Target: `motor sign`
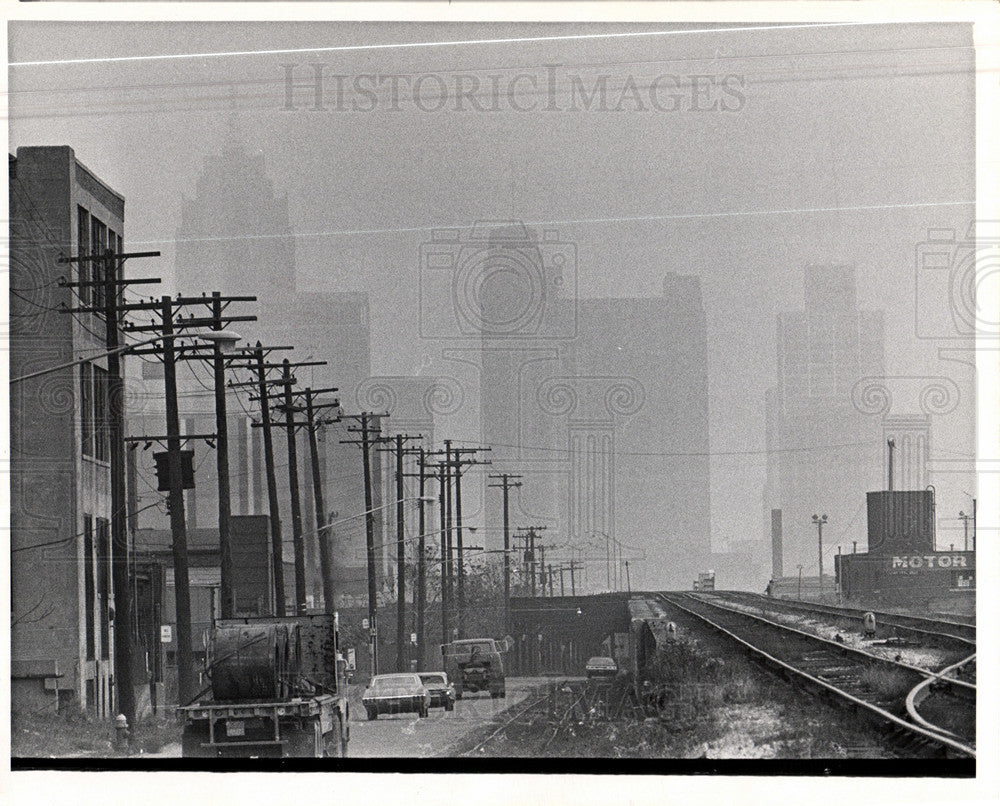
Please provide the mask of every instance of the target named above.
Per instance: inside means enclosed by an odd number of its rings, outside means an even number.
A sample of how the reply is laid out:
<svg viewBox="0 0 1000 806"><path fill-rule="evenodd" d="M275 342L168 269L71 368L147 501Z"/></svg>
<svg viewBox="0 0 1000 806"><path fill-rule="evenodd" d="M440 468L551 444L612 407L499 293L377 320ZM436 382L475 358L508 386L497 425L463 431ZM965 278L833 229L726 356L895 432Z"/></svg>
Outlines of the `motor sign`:
<svg viewBox="0 0 1000 806"><path fill-rule="evenodd" d="M947 569L954 568L967 568L967 558L961 554L929 554L925 555L893 556L891 560L891 571L912 569L935 568Z"/></svg>

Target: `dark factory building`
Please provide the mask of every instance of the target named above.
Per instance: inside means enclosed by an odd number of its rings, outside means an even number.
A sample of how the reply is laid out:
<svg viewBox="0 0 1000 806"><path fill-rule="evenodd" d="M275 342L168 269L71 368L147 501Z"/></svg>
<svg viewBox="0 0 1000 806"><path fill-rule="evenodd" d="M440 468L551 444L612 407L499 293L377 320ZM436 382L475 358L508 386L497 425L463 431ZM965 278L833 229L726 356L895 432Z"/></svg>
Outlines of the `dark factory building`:
<svg viewBox="0 0 1000 806"><path fill-rule="evenodd" d="M943 600L973 599L975 590L975 551L936 551L934 539L934 507L933 490L868 492L867 497L868 519L868 552L842 555L835 557L837 581L844 600L859 603L923 606Z"/></svg>

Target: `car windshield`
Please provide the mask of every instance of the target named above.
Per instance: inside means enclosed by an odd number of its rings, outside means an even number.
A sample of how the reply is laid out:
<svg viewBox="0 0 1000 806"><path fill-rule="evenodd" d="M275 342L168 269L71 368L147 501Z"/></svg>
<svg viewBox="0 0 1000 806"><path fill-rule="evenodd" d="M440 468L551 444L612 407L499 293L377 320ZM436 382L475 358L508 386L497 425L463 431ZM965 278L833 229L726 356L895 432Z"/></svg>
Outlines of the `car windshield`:
<svg viewBox="0 0 1000 806"><path fill-rule="evenodd" d="M443 686L447 685L444 674L423 674L419 676L421 680L425 685L430 685Z"/></svg>
<svg viewBox="0 0 1000 806"><path fill-rule="evenodd" d="M418 677L414 675L389 675L385 676L378 676L373 679L370 685L371 690L378 693L391 693L412 691L421 687L421 683Z"/></svg>
<svg viewBox="0 0 1000 806"><path fill-rule="evenodd" d="M452 644L449 648L451 653L470 653L474 652L483 653L490 653L494 651L493 641L477 641L479 642L458 643Z"/></svg>

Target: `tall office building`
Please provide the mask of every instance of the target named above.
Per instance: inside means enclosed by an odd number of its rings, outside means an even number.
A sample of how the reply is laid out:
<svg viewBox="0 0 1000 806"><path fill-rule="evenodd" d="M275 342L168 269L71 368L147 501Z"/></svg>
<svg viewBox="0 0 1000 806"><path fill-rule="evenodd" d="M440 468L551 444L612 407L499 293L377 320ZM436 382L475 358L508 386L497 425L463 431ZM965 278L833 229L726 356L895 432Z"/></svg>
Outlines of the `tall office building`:
<svg viewBox="0 0 1000 806"><path fill-rule="evenodd" d="M788 574L801 563L807 575L816 575L818 564L818 534L811 515L827 514L824 572L832 573L836 543L850 545L852 540L865 541L865 492L880 487L881 428L877 420L860 412L852 403L852 388L861 378L884 376L882 311L857 309L855 267L839 265L807 266L804 273L804 308L781 313L777 322L777 383L766 394L768 460L761 532L761 556L766 556L771 534L771 509L782 509L783 565Z"/></svg>
<svg viewBox="0 0 1000 806"><path fill-rule="evenodd" d="M288 198L276 193L262 156L230 144L206 161L193 193L182 200L181 223L176 233L175 276L177 289L188 296L219 291L225 294L257 296L257 303L233 303L229 313L257 315L257 322L233 324L232 328L250 342L294 347L293 352L270 355L269 361L325 361L327 365L295 369L296 389L337 387L346 411L353 411L353 392L370 374L370 330L368 294L300 290L296 283L295 235L289 222ZM261 433L251 422L259 419L259 402L248 400L254 389L228 394L232 512L236 514L269 514ZM318 440L327 519L348 519L365 510L360 450L340 441L353 438L346 421L323 425ZM365 588L362 519L351 519L333 527L334 586L340 596L359 597ZM182 432L213 433L215 426L211 368L190 363L178 375ZM318 550L311 467L307 437L300 428L297 435L299 495L307 565L307 596L315 607L319 605ZM217 525L218 500L216 470L209 445L194 442L195 488L186 492L186 512L190 529ZM128 421L133 433L154 433L163 427L161 369L154 362L143 364L143 379L133 378L134 399L143 401ZM289 485L287 439L283 428L272 431L283 545L287 561L292 555L291 491ZM143 511L139 522L146 528L168 528L167 516L155 508ZM152 482L152 461L148 452L138 457L137 477ZM381 455L373 452L373 474L380 473ZM251 373L243 371L240 380L251 380Z"/></svg>

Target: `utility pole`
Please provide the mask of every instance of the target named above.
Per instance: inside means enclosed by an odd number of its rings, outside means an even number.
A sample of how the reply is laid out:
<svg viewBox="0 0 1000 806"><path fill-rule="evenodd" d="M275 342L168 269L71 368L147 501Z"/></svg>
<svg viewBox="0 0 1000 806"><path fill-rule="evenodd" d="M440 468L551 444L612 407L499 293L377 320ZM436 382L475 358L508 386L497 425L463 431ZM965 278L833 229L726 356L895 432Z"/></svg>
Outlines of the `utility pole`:
<svg viewBox="0 0 1000 806"><path fill-rule="evenodd" d="M510 552L509 491L513 488L518 488L522 486L520 481L516 481L523 476L504 473L502 474L491 474L489 478L498 479L499 483L489 484L488 487L500 487L503 491L503 524L504 546L504 615L505 633L510 634L511 627L510 616Z"/></svg>
<svg viewBox="0 0 1000 806"><path fill-rule="evenodd" d="M275 616L282 617L286 616L286 602L284 580L283 551L280 517L278 501L268 391L263 347L258 340L254 353L256 368L258 390L261 412L261 423L264 451L265 472L268 495L272 556L272 569L274 585Z"/></svg>
<svg viewBox="0 0 1000 806"><path fill-rule="evenodd" d="M454 500L451 470L452 465L451 454L451 440L444 440L445 448L445 523L447 582L449 611L454 601L454 567L453 560L452 509ZM451 613L449 613L449 632L446 641L451 641Z"/></svg>
<svg viewBox="0 0 1000 806"><path fill-rule="evenodd" d="M396 589L397 618L396 641L397 645L396 670L402 672L406 671L407 645L406 639L405 554L403 467L404 441L418 438L397 433L394 438L395 446L386 452L395 452L396 470L396 519L397 535L396 558L397 574Z"/></svg>
<svg viewBox="0 0 1000 806"><path fill-rule="evenodd" d="M230 524L231 506L228 449L228 428L226 402L225 363L221 344L215 343L213 350L213 367L216 422L216 445L218 500L218 519L220 554L220 581L221 617L229 620L235 616L235 597L233 583L232 549L230 534ZM212 304L213 330L221 330L223 325L222 317L223 307L220 292L212 292Z"/></svg>
<svg viewBox="0 0 1000 806"><path fill-rule="evenodd" d="M370 420L380 415L369 412L363 412L351 417L360 421L360 428L352 428L348 430L361 434L361 440L342 440L343 443L360 444L362 452L366 514L366 543L368 590L368 607L371 676L378 675L377 618L377 595L373 500L370 453L371 445L382 440L378 436L378 425L372 427ZM380 416L388 416L388 412Z"/></svg>
<svg viewBox="0 0 1000 806"><path fill-rule="evenodd" d="M426 662L425 642L426 608L426 585L425 500L426 470L424 465L425 457L425 449L421 447L418 451L417 465L419 478L418 527L418 551L416 597L415 609L417 620L416 628L418 651L418 669L423 672Z"/></svg>
<svg viewBox="0 0 1000 806"><path fill-rule="evenodd" d="M969 551L969 522L973 517L960 510L959 517L963 522L964 532L964 538L963 551Z"/></svg>
<svg viewBox="0 0 1000 806"><path fill-rule="evenodd" d="M169 490L168 507L170 516L175 589L178 684L179 703L186 705L195 697L193 659L191 640L191 620L189 578L181 455L181 444L177 392L175 353L173 339L174 327L172 298L164 295L161 299L161 320L163 337L163 356L166 411L166 426L169 469Z"/></svg>
<svg viewBox="0 0 1000 806"><path fill-rule="evenodd" d="M108 428L110 469L112 570L112 592L114 597L116 613L113 629L115 649L114 677L118 712L125 715L130 725L134 724L136 708L132 672L132 637L133 607L131 577L129 569L129 545L127 523L124 447L124 388L119 343L121 292L127 284L159 284L160 278L124 280L124 260L130 257L158 257L161 252L133 253L114 253L107 249L102 256L80 256L60 260L61 263L77 263L80 267L79 276L84 277L83 265L88 262L99 261L103 263L103 284L104 298L105 340L108 375ZM81 281L74 283L60 283L61 286L94 286L94 281Z"/></svg>
<svg viewBox="0 0 1000 806"><path fill-rule="evenodd" d="M448 624L449 594L447 551L447 490L446 463L442 462L438 464L440 473L439 484L440 538L441 560L441 608L442 630L442 644L449 643Z"/></svg>
<svg viewBox="0 0 1000 806"><path fill-rule="evenodd" d="M304 615L307 609L306 592L304 539L302 533L302 519L299 488L297 450L292 393L292 385L296 382L291 374L290 362L287 358L282 361L282 382L284 402L283 407L286 419L286 427L289 485L290 489L295 579L296 614Z"/></svg>
<svg viewBox="0 0 1000 806"><path fill-rule="evenodd" d="M823 575L823 561L822 538L822 526L828 522L828 518L825 513L821 516L813 514L812 519L813 523L817 526L818 532L818 561L819 575L820 595L822 595Z"/></svg>
<svg viewBox="0 0 1000 806"><path fill-rule="evenodd" d="M629 561L625 560L626 581L627 585L628 595L631 596L631 587L629 567Z"/></svg>
<svg viewBox="0 0 1000 806"><path fill-rule="evenodd" d="M314 500L320 561L321 582L324 601L324 612L332 615L335 611L335 592L333 586L333 573L327 521L328 517L325 508L318 450L317 433L319 424L315 409L320 408L314 401L315 392L310 388L306 388L305 393ZM339 418L323 419L322 424L331 424L340 420ZM321 407L339 407L339 400L335 400ZM335 392L336 388L320 391Z"/></svg>
<svg viewBox="0 0 1000 806"><path fill-rule="evenodd" d="M895 443L894 439L890 439L887 441L888 449L888 490L891 492L894 488L894 455Z"/></svg>
<svg viewBox="0 0 1000 806"><path fill-rule="evenodd" d="M474 454L478 452L489 451L489 448L453 448L455 471L454 475L455 481L454 493L455 497L456 533L457 543L457 580L458 584L457 599L457 626L460 639L465 637L465 611L466 607L465 590L464 553L462 523L461 479L463 466L469 466L479 464L490 464L490 462L473 459L462 460L461 455L465 453Z"/></svg>
<svg viewBox="0 0 1000 806"><path fill-rule="evenodd" d="M537 547L540 557L540 561L538 564L538 577L541 590L541 594L544 599L545 595L546 581L545 576L546 566L545 561L544 544L539 543Z"/></svg>
<svg viewBox="0 0 1000 806"><path fill-rule="evenodd" d="M317 366L325 365L325 361L311 361L293 362L285 359L279 364L271 363L265 364L264 368L281 368L281 377L259 385L265 397L262 401L262 413L272 408L272 398L281 401L273 407L285 415L284 423L271 420L269 412L267 421L252 424L268 432L273 428L284 428L286 432L290 497L293 529L293 547L295 612L301 615L307 611L305 554L300 499L296 431L298 427L309 427L309 422L295 422L295 413L305 409L294 401L292 388L296 382L290 371L294 367ZM280 391L272 394L267 391L268 383L281 387ZM283 568L281 576L283 586Z"/></svg>
<svg viewBox="0 0 1000 806"><path fill-rule="evenodd" d="M181 438L177 395L176 364L185 348L175 346L174 338L188 328L205 327L220 330L223 322L254 321L252 316L232 316L190 317L174 321L175 312L186 306L212 304L208 297L170 297L127 304L119 300L117 291L110 287L112 303L105 299L104 313L117 322L117 315L124 311L150 311L160 314L161 322L147 325L130 324L121 326L127 332L155 332L162 337L162 346L133 350L134 354L159 354L164 364L166 432L164 437L144 437L148 441L165 441L167 446L168 502L171 523L174 570L177 640L178 692L180 701L185 704L194 696L194 680L185 514L183 496L185 483L181 446L183 441L197 438L216 439L217 435L186 435ZM204 360L207 356L196 351L204 345L196 345L193 360ZM219 296L220 303L241 300L247 298ZM150 253L137 253L129 256L145 256ZM79 313L97 309L80 308ZM119 431L119 443L125 442ZM131 686L127 672L125 682ZM128 580L127 568L123 571Z"/></svg>

